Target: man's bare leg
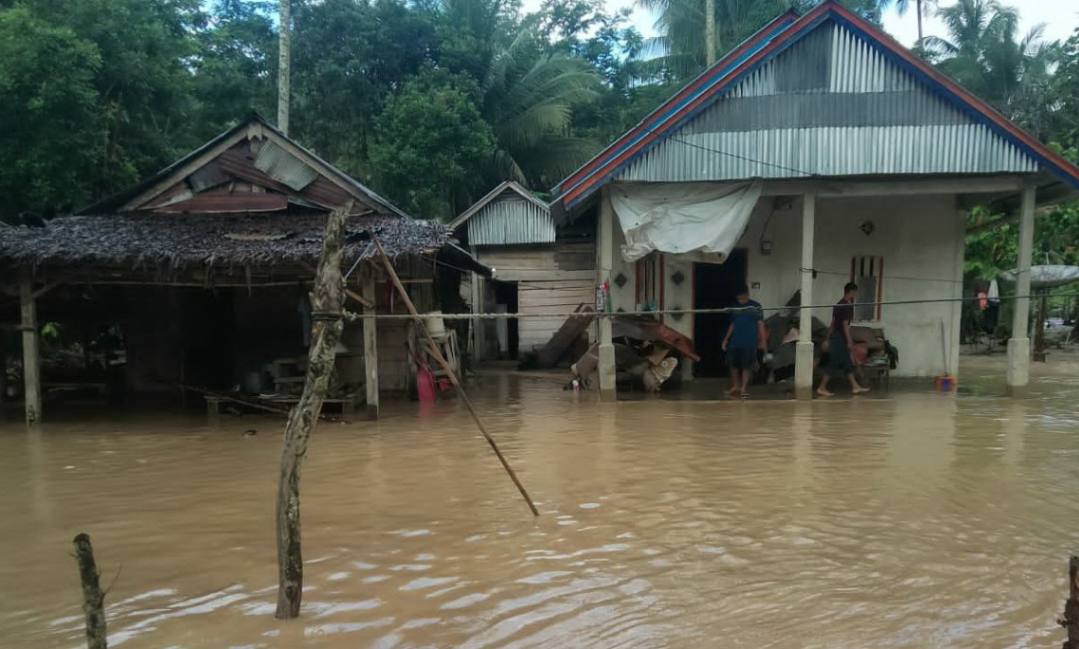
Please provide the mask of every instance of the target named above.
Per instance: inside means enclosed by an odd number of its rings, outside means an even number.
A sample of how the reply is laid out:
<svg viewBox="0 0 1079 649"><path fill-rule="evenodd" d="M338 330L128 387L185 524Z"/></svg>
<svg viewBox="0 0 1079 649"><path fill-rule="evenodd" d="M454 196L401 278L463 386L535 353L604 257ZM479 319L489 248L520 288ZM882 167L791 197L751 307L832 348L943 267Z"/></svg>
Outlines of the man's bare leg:
<svg viewBox="0 0 1079 649"><path fill-rule="evenodd" d="M728 395L735 396L739 393L739 370L731 366L730 370L731 382L731 386L728 391Z"/></svg>
<svg viewBox="0 0 1079 649"><path fill-rule="evenodd" d="M827 389L828 384L830 377L826 372L822 377L821 381L817 390L817 395L824 397L830 397L835 395Z"/></svg>
<svg viewBox="0 0 1079 649"><path fill-rule="evenodd" d="M862 394L870 392L869 388L862 387L857 381L853 372L847 375L851 386L852 394Z"/></svg>

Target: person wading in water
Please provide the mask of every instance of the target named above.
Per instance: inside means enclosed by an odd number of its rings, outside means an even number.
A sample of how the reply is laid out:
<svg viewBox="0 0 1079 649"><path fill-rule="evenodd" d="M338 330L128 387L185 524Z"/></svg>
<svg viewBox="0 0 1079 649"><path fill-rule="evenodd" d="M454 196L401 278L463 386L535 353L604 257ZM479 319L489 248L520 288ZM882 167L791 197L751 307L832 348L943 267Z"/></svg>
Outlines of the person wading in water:
<svg viewBox="0 0 1079 649"><path fill-rule="evenodd" d="M748 288L743 286L739 288L736 298L738 310L732 312L729 325L722 345L731 374L732 386L728 392L733 396L740 395L743 399L748 397L748 386L757 368L757 348L766 351L766 337L761 305L749 298Z"/></svg>
<svg viewBox="0 0 1079 649"><path fill-rule="evenodd" d="M828 335L829 366L825 371L817 391L818 395L824 397L835 396L828 389L828 383L832 375L847 377L854 395L870 392L868 388L863 387L856 381L851 355L853 344L850 328L858 287L854 282L845 284L843 297L833 308L833 313Z"/></svg>

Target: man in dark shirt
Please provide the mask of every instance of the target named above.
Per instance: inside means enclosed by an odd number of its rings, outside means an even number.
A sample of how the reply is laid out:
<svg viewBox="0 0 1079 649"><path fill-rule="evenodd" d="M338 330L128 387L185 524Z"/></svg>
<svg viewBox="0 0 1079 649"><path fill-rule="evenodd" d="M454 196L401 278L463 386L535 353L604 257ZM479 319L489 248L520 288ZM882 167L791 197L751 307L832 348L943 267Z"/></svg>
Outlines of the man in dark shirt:
<svg viewBox="0 0 1079 649"><path fill-rule="evenodd" d="M727 363L730 369L732 382L730 395L740 394L743 399L748 397L748 385L757 367L757 350L766 351L766 337L761 305L749 298L748 288L743 286L739 288L736 298L738 303L736 311L732 312L728 329L722 343L722 348L726 355Z"/></svg>
<svg viewBox="0 0 1079 649"><path fill-rule="evenodd" d="M835 396L828 389L829 379L833 376L847 376L853 394L863 394L870 390L859 385L855 377L851 354L853 346L850 329L858 287L854 282L845 284L843 297L833 308L832 320L828 332L828 343L829 365L823 374L821 382L817 390L818 395L824 397Z"/></svg>

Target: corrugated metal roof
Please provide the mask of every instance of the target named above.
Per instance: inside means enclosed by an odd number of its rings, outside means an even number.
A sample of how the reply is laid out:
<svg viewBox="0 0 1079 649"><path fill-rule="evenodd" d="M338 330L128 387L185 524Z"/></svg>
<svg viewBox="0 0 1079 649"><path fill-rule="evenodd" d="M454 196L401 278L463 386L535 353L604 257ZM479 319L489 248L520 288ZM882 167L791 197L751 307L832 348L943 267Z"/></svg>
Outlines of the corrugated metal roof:
<svg viewBox="0 0 1079 649"><path fill-rule="evenodd" d="M773 178L783 169L793 177L826 173L826 169L842 169L848 174L918 174L1009 172L1048 172L1079 190L1079 168L1014 124L987 103L970 93L867 21L835 2L827 1L796 19L789 13L780 16L712 66L555 187L553 207L559 218L581 205L604 184L626 178L645 180L733 180L755 175L754 167L768 167ZM674 151L653 151L666 146L673 149L689 147L708 157L721 156L748 164L708 162L726 171L703 171ZM721 142L717 132L763 134L735 142ZM736 99L756 98L758 103L749 102L712 113L713 108ZM929 147L908 143L906 137L925 142L939 136L945 138ZM836 155L845 159L815 166L808 163ZM774 145L785 164L772 161ZM821 130L813 135L791 131Z"/></svg>
<svg viewBox="0 0 1079 649"><path fill-rule="evenodd" d="M298 191L303 189L317 178L318 173L311 167L271 141L267 141L260 148L254 162L256 168L294 190Z"/></svg>
<svg viewBox="0 0 1079 649"><path fill-rule="evenodd" d="M629 181L694 181L821 176L899 174L1037 172L1037 162L1007 140L940 99L844 27L828 23L730 88L730 92L665 140L628 165L616 178Z"/></svg>
<svg viewBox="0 0 1079 649"><path fill-rule="evenodd" d="M555 229L548 205L514 181L504 181L454 219L449 225L454 230L465 226L470 245L511 245L549 243L555 242Z"/></svg>
<svg viewBox="0 0 1079 649"><path fill-rule="evenodd" d="M469 245L507 245L549 243L555 242L555 230L549 209L541 207L510 192L505 192L483 207L467 221Z"/></svg>

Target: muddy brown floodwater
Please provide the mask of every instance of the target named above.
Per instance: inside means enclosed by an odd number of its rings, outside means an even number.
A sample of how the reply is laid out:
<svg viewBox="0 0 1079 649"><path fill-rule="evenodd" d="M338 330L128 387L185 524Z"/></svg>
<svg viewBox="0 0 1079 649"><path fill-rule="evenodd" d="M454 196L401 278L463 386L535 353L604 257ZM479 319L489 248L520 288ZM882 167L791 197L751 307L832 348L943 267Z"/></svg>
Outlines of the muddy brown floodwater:
<svg viewBox="0 0 1079 649"><path fill-rule="evenodd" d="M227 419L213 430L193 415L60 413L40 434L27 434L11 412L0 430L0 645L8 649L78 647L82 637L77 577L69 540L80 530L91 533L108 592L110 644L129 648L222 647L1052 647L1064 640L1054 621L1063 604L1068 554L1079 549L1079 361L1043 368L1028 399L1002 399L999 361L966 366L962 395L935 395L921 386L898 387L887 397L807 403L769 401L708 403L651 400L613 405L563 391L551 381L504 377L482 378L471 387L486 420L541 508L542 518L533 519L461 407L451 401L418 413L416 404L398 404L381 423L324 424L313 439L302 485L306 587L301 619L286 624L273 619L275 574L273 518L280 421L253 417Z"/></svg>

